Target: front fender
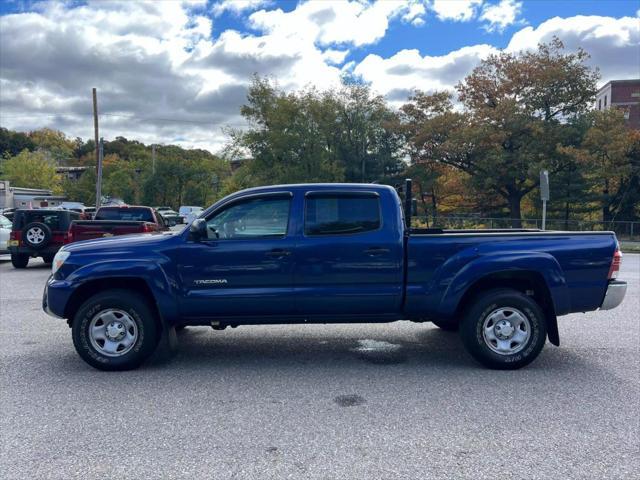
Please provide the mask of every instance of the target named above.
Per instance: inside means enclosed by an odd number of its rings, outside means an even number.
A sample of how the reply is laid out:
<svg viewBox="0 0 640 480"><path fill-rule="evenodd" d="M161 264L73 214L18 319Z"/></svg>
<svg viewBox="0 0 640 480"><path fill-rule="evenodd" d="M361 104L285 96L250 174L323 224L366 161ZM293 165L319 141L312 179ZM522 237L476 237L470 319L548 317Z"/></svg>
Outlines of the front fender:
<svg viewBox="0 0 640 480"><path fill-rule="evenodd" d="M570 311L570 297L564 273L557 260L550 254L543 252L515 252L492 253L481 255L470 261L455 273L447 271L446 267L438 274L443 278L452 278L442 298L438 309L441 314L449 316L454 314L466 292L477 282L483 278L493 274L515 272L536 272L542 276L550 293L556 315L562 315Z"/></svg>
<svg viewBox="0 0 640 480"><path fill-rule="evenodd" d="M107 260L99 261L85 265L75 270L66 277L65 282L75 290L88 283L97 280L104 281L110 278L122 278L141 279L146 283L153 296L162 320L169 324L173 324L178 317L178 311L176 297L177 285L166 273L158 261L147 259L109 259Z"/></svg>

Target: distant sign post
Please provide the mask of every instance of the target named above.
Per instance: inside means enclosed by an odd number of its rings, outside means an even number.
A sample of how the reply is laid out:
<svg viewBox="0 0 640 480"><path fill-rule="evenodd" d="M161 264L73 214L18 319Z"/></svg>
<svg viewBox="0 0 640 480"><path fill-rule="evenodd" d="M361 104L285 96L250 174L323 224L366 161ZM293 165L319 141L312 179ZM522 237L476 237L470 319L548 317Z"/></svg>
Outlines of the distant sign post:
<svg viewBox="0 0 640 480"><path fill-rule="evenodd" d="M546 208L547 202L550 197L549 182L549 174L547 170L542 170L540 173L540 191L541 199L543 203L542 220L542 230L546 230Z"/></svg>

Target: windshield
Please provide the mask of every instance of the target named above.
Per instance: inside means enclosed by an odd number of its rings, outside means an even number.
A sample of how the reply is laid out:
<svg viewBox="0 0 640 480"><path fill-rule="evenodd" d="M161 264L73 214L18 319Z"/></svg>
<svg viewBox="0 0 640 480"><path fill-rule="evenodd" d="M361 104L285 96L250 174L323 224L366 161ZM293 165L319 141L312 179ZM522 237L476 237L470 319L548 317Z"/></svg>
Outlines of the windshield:
<svg viewBox="0 0 640 480"><path fill-rule="evenodd" d="M95 220L112 220L135 221L155 222L154 220L151 209L147 208L125 207L120 207L116 208L103 208L99 209L95 217Z"/></svg>

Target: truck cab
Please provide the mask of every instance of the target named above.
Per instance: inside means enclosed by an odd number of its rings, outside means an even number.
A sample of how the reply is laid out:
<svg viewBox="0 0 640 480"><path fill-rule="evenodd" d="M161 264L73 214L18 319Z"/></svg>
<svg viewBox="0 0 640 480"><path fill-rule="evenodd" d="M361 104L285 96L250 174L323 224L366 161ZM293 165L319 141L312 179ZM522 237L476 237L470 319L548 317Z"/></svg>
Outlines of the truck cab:
<svg viewBox="0 0 640 480"><path fill-rule="evenodd" d="M255 324L302 323L387 322L399 320L430 321L447 330L458 330L468 351L480 362L492 368L519 368L531 362L540 352L547 338L559 345L556 317L567 313L616 307L624 296L627 285L614 279L620 256L615 237L611 232L543 232L535 230L411 230L405 223L402 203L396 191L389 186L364 184L305 184L253 188L232 194L211 206L181 232L102 239L68 245L56 256L43 299L45 311L68 320L77 351L89 364L105 370L136 368L154 350L161 335L189 325L209 325L216 329Z"/></svg>

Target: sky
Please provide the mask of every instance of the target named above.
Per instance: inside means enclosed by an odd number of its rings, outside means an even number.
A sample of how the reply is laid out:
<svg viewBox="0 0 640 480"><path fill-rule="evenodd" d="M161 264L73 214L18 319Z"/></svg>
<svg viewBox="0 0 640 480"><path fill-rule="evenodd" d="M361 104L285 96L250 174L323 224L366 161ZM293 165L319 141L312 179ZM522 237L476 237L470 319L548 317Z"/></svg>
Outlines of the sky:
<svg viewBox="0 0 640 480"><path fill-rule="evenodd" d="M414 91L452 90L485 57L499 51L516 52L531 49L557 35L571 52L582 46L591 56L589 64L600 69L602 84L612 79L640 78L640 0L325 0L293 1L255 0L123 1L111 0L71 2L0 0L0 126L23 131L47 127L61 130L70 137L93 138L91 87L97 87L101 135L107 140L122 136L147 143L178 144L188 148L204 148L216 153L228 139L228 130L247 127L239 113L253 75L272 76L287 92L313 85L321 89L336 87L345 75L356 76L388 99L394 107L400 106Z"/></svg>

